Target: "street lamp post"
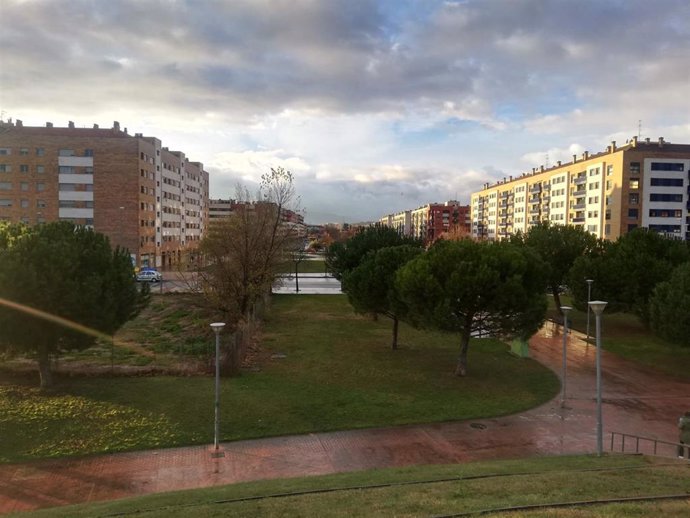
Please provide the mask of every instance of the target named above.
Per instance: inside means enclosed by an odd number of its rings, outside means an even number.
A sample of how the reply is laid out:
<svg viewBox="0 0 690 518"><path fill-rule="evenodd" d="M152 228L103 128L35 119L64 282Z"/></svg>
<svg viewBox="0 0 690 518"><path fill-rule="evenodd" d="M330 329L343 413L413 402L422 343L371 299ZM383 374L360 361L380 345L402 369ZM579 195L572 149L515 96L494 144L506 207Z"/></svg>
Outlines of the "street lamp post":
<svg viewBox="0 0 690 518"><path fill-rule="evenodd" d="M590 301L589 306L595 315L596 339L596 384L597 416L597 425L596 429L597 441L597 455L600 456L603 454L603 434L602 411L602 392L601 369L601 316L608 302L600 301Z"/></svg>
<svg viewBox="0 0 690 518"><path fill-rule="evenodd" d="M564 318L563 343L562 373L562 388L561 407L565 407L566 389L566 361L568 326L568 313L572 308L568 306L561 306L561 310L563 314Z"/></svg>
<svg viewBox="0 0 690 518"><path fill-rule="evenodd" d="M220 341L219 336L221 331L224 327L225 323L218 322L210 324L215 334L215 410L214 443L214 449L217 453L219 449L219 430L220 418L219 414L220 404L219 399L220 385L219 381L220 375L219 361L220 357Z"/></svg>
<svg viewBox="0 0 690 518"><path fill-rule="evenodd" d="M590 336L590 311L589 304L591 300L591 291L593 279L585 279L588 286L588 296L587 300L588 304L587 316L586 331L587 338L586 339L586 343L589 344Z"/></svg>

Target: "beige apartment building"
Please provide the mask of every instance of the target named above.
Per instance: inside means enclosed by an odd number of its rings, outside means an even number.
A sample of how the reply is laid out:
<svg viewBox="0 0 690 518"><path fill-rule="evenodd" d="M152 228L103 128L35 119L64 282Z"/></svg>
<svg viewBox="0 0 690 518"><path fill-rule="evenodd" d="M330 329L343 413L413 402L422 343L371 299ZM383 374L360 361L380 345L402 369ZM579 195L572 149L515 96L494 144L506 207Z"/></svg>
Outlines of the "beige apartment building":
<svg viewBox="0 0 690 518"><path fill-rule="evenodd" d="M669 143L660 138L656 141L634 138L620 148L612 141L605 151L591 155L587 151L580 156L573 155L572 161L564 164L560 162L549 168L540 167L515 178L511 177L492 185L486 183L483 189L471 195L471 232L474 237L492 240L503 239L519 231L525 232L532 226L541 221L580 226L598 237L613 240L637 227L648 228L675 239L690 239L689 195L690 145Z"/></svg>
<svg viewBox="0 0 690 518"><path fill-rule="evenodd" d="M23 222L30 225L57 220L68 220L106 234L114 244L127 248L136 266L172 267L179 263L192 260L208 223L208 174L201 163L190 161L182 152L168 150L156 137L146 137L141 134L130 135L115 122L112 128L77 128L71 121L67 127L54 127L50 122L44 127L27 127L19 121L0 123L0 220Z"/></svg>

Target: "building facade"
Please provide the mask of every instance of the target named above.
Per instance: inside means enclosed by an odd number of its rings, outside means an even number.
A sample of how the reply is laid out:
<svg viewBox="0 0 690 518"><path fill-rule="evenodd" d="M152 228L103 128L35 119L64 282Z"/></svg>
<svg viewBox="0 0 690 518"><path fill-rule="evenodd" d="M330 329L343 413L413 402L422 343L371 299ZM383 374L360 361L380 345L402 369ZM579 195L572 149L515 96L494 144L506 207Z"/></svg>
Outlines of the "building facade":
<svg viewBox="0 0 690 518"><path fill-rule="evenodd" d="M493 240L506 238L519 231L525 232L538 222L547 221L558 224L579 226L600 238L614 240L637 227L648 228L675 239L690 239L690 197L690 145L669 143L660 138L656 141L634 139L619 148L613 141L604 152L592 155L586 152L565 164L559 162L553 167L535 169L516 178L510 177L493 185L485 184L483 189L471 195L471 232L474 237Z"/></svg>
<svg viewBox="0 0 690 518"><path fill-rule="evenodd" d="M438 239L441 235L457 228L462 232L470 233L470 207L453 200L443 203L433 203L425 205L413 210L403 211L398 213L385 216L379 220L380 224L394 228L403 235L410 236L428 242Z"/></svg>
<svg viewBox="0 0 690 518"><path fill-rule="evenodd" d="M185 261L191 261L208 224L208 174L201 163L189 161L183 153L163 147L159 139L138 134L130 135L115 122L112 128L76 128L71 121L67 127L54 127L50 122L44 127L27 127L18 121L0 123L0 219L33 225L45 222L64 220L91 227L108 236L112 243L128 249L136 266L171 267Z"/></svg>

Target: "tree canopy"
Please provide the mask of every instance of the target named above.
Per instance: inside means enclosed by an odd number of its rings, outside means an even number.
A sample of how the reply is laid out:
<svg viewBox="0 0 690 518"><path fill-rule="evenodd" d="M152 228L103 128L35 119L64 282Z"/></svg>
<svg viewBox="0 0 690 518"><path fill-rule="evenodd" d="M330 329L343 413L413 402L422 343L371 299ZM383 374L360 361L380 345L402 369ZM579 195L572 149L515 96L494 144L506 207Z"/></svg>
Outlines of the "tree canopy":
<svg viewBox="0 0 690 518"><path fill-rule="evenodd" d="M346 241L333 243L327 250L326 255L327 268L338 280L342 280L345 274L355 269L369 252L383 248L404 245L421 246L421 242L415 238L400 235L395 229L380 225L376 225L362 230Z"/></svg>
<svg viewBox="0 0 690 518"><path fill-rule="evenodd" d="M392 349L397 349L398 341L398 328L399 320L403 318L406 312L406 306L400 298L395 282L396 274L399 268L424 251L419 247L406 245L383 248L369 252L358 266L353 270L344 274L343 281L343 288L357 313L383 315L393 319Z"/></svg>
<svg viewBox="0 0 690 518"><path fill-rule="evenodd" d="M618 238L617 242L605 244L600 253L587 257L583 256L576 261L571 271L569 285L576 307L585 309L587 300L587 286L584 279L590 278L594 280L592 288L592 297L608 301L607 311L623 311L635 313L644 324L649 323L649 301L657 284L668 279L674 268L688 260L690 256L686 243L668 239L655 232L644 229L636 229Z"/></svg>
<svg viewBox="0 0 690 518"><path fill-rule="evenodd" d="M600 249L601 243L594 235L579 227L568 225L556 225L546 221L533 226L524 234L517 234L510 239L514 242L524 244L537 252L543 260L546 268L544 272L549 290L553 296L556 308L561 313L561 306L560 295L561 287L567 283L569 274L576 260L580 257L588 255Z"/></svg>
<svg viewBox="0 0 690 518"><path fill-rule="evenodd" d="M68 222L55 222L31 228L14 224L0 224L0 298L4 299L0 307L0 348L6 351L37 354L42 387L51 386L50 357L65 350L87 348L93 344L99 333L110 336L125 322L134 316L148 300L148 289L138 292L128 251L117 248L113 251L106 236ZM43 315L31 310L39 310Z"/></svg>
<svg viewBox="0 0 690 518"><path fill-rule="evenodd" d="M467 353L471 335L479 331L496 336L516 336L526 339L539 329L545 318L547 304L545 292L544 264L538 254L531 249L506 242L477 242L469 240L455 241L439 241L425 253L412 260L399 270L396 281L402 300L408 305L413 324L460 333L460 352L455 375L465 376L467 368Z"/></svg>
<svg viewBox="0 0 690 518"><path fill-rule="evenodd" d="M650 324L655 333L664 338L681 346L690 347L690 263L686 262L675 269L669 279L658 284L650 300Z"/></svg>

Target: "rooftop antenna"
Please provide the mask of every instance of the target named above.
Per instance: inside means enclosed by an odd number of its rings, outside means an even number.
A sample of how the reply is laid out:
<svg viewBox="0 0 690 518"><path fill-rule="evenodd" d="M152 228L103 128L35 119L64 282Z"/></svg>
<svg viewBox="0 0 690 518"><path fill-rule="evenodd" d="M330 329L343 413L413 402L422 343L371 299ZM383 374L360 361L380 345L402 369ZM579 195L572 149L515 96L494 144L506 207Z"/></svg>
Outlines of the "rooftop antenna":
<svg viewBox="0 0 690 518"><path fill-rule="evenodd" d="M642 120L638 120L638 140L641 140L641 136Z"/></svg>

